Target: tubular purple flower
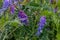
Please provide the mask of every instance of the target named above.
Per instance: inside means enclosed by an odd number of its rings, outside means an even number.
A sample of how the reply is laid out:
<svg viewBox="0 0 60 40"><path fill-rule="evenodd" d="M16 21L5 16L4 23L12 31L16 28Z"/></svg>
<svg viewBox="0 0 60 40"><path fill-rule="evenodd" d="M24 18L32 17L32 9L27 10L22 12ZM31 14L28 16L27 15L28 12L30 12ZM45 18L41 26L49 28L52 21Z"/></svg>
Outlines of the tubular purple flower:
<svg viewBox="0 0 60 40"><path fill-rule="evenodd" d="M52 1L54 0L50 0L50 3L54 2Z"/></svg>
<svg viewBox="0 0 60 40"><path fill-rule="evenodd" d="M42 30L43 29L46 22L46 18L47 17L43 16L40 18L40 22L39 22L37 31L36 35L39 36L41 34Z"/></svg>
<svg viewBox="0 0 60 40"><path fill-rule="evenodd" d="M0 14L1 14L6 10L9 5L9 0L3 0L2 10L1 8L0 10Z"/></svg>
<svg viewBox="0 0 60 40"><path fill-rule="evenodd" d="M13 3L12 0L3 0L2 10L1 8L0 10L0 12L1 16L3 12L4 14L5 9L6 11L8 7Z"/></svg>
<svg viewBox="0 0 60 40"><path fill-rule="evenodd" d="M3 3L3 7L1 8L7 8L9 5L9 0L4 0Z"/></svg>
<svg viewBox="0 0 60 40"><path fill-rule="evenodd" d="M10 12L12 15L13 13L14 15L15 7L14 5L10 5Z"/></svg>
<svg viewBox="0 0 60 40"><path fill-rule="evenodd" d="M18 14L18 18L20 19L21 23L25 24L23 25L28 25L28 17L23 10L20 10Z"/></svg>
<svg viewBox="0 0 60 40"><path fill-rule="evenodd" d="M54 13L56 13L58 10L57 5L54 9Z"/></svg>
<svg viewBox="0 0 60 40"><path fill-rule="evenodd" d="M2 10L6 11L5 10L10 6L8 5L12 4L12 0L5 0L3 1Z"/></svg>

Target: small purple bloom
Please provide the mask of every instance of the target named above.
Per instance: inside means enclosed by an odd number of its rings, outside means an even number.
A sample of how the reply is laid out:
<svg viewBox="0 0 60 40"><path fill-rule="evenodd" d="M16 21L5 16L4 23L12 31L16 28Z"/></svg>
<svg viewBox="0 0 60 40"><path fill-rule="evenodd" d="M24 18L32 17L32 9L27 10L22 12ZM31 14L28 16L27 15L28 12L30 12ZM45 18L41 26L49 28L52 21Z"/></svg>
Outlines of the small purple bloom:
<svg viewBox="0 0 60 40"><path fill-rule="evenodd" d="M38 25L40 27L38 27L36 35L39 36L42 31L42 29L43 29L46 22L46 17L44 16L43 15L40 19L40 21Z"/></svg>
<svg viewBox="0 0 60 40"><path fill-rule="evenodd" d="M10 5L10 10L11 14L14 14L15 8L15 6L14 5Z"/></svg>
<svg viewBox="0 0 60 40"><path fill-rule="evenodd" d="M9 5L9 0L4 0L3 3L3 7L1 8L7 8Z"/></svg>
<svg viewBox="0 0 60 40"><path fill-rule="evenodd" d="M6 10L9 5L9 0L3 0L2 10L1 8L0 11L1 16L2 14L5 10Z"/></svg>
<svg viewBox="0 0 60 40"><path fill-rule="evenodd" d="M12 0L3 0L2 10L5 11L10 5L11 3L12 5ZM0 12L1 12L1 11L0 10Z"/></svg>
<svg viewBox="0 0 60 40"><path fill-rule="evenodd" d="M54 13L56 13L58 9L57 6L54 8Z"/></svg>
<svg viewBox="0 0 60 40"><path fill-rule="evenodd" d="M53 2L53 0L50 0L51 5Z"/></svg>
<svg viewBox="0 0 60 40"><path fill-rule="evenodd" d="M28 24L28 17L23 10L20 10L18 14L18 16L21 22L22 23L26 25Z"/></svg>

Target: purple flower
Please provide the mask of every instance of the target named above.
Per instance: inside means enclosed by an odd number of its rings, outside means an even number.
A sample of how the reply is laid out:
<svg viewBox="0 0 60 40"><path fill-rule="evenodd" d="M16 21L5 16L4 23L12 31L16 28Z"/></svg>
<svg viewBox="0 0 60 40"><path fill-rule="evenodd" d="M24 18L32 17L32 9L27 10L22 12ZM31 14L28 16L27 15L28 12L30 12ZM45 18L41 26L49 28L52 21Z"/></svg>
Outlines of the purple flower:
<svg viewBox="0 0 60 40"><path fill-rule="evenodd" d="M9 5L9 0L4 0L3 3L3 7L1 8L7 8Z"/></svg>
<svg viewBox="0 0 60 40"><path fill-rule="evenodd" d="M2 10L1 8L0 10L0 14L1 14L6 10L9 5L9 0L3 0Z"/></svg>
<svg viewBox="0 0 60 40"><path fill-rule="evenodd" d="M10 5L10 10L11 14L14 14L15 8L15 6L14 5Z"/></svg>
<svg viewBox="0 0 60 40"><path fill-rule="evenodd" d="M53 4L54 0L50 0L50 3Z"/></svg>
<svg viewBox="0 0 60 40"><path fill-rule="evenodd" d="M43 29L46 22L46 18L47 17L43 16L40 18L40 22L39 22L37 31L36 35L39 36L42 31L42 29Z"/></svg>
<svg viewBox="0 0 60 40"><path fill-rule="evenodd" d="M28 17L23 10L20 10L18 14L18 16L22 24L23 23L24 25L28 25Z"/></svg>
<svg viewBox="0 0 60 40"><path fill-rule="evenodd" d="M18 17L19 15L19 18L27 18L27 16L23 10L20 10L19 13Z"/></svg>
<svg viewBox="0 0 60 40"><path fill-rule="evenodd" d="M0 13L3 9L4 12L10 5L11 3L12 5L12 0L5 0L3 1L2 10L0 8Z"/></svg>
<svg viewBox="0 0 60 40"><path fill-rule="evenodd" d="M6 9L7 11L7 9L11 4L12 6L13 1L12 3L12 0L3 0L2 10L1 8L0 11L1 16L3 14Z"/></svg>
<svg viewBox="0 0 60 40"><path fill-rule="evenodd" d="M57 6L54 8L54 13L56 13L58 9Z"/></svg>

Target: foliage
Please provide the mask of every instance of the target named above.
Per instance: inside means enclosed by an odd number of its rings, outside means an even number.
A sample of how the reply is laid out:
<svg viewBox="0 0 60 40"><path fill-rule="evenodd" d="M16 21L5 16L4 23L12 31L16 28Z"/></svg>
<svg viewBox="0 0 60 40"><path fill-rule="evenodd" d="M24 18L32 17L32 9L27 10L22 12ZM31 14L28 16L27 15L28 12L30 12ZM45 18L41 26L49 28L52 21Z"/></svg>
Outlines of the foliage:
<svg viewBox="0 0 60 40"><path fill-rule="evenodd" d="M22 2L18 4L21 4L21 6L16 6L16 8L15 8L15 13L13 14L10 13L10 9L9 8L7 10L3 11L2 13L0 12L0 40L60 40L60 12L59 12L60 11L60 0L58 0L58 2L56 4L52 4L50 3L50 0L29 0L29 2L25 0L25 1ZM18 12L19 12L19 10L24 10L24 11L27 15L28 16L29 24L28 25L27 24L25 25L23 23L21 23L21 21L19 20L19 18L18 18ZM38 36L36 35L37 29L38 28L38 23L39 23L41 16L45 16L46 17L46 23L43 29L42 29L42 33ZM2 8L2 3L4 2L2 0L0 0L0 10ZM55 6L57 6L58 9L56 13L54 11ZM2 15L1 14L2 14ZM27 26L26 26L27 25Z"/></svg>

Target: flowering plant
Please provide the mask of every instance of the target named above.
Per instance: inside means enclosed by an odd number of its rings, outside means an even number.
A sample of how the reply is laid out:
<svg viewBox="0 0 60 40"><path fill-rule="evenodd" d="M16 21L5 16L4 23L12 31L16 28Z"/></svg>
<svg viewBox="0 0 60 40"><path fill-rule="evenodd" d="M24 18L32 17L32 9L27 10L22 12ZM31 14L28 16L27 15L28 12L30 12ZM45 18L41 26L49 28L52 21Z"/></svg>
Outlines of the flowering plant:
<svg viewBox="0 0 60 40"><path fill-rule="evenodd" d="M60 0L0 0L0 40L60 40L59 36L60 38L60 28L59 30L60 26Z"/></svg>

